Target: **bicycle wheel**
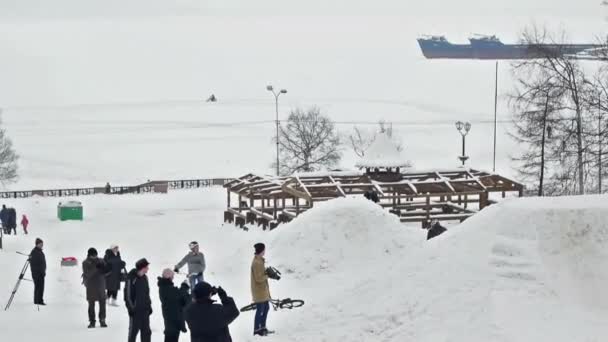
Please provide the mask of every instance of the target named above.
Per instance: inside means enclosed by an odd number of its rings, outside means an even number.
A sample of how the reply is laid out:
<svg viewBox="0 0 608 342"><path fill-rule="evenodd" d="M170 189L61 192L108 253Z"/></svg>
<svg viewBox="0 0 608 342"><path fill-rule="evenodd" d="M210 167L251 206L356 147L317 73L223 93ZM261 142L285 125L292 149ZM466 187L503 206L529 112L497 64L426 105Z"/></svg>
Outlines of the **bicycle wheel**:
<svg viewBox="0 0 608 342"><path fill-rule="evenodd" d="M304 305L304 301L302 300L294 299L296 300L288 299L281 301L282 302L278 306L282 309L289 309L298 308Z"/></svg>
<svg viewBox="0 0 608 342"><path fill-rule="evenodd" d="M256 305L257 304L253 303L252 304L245 306L240 309L240 312L252 311L256 309Z"/></svg>

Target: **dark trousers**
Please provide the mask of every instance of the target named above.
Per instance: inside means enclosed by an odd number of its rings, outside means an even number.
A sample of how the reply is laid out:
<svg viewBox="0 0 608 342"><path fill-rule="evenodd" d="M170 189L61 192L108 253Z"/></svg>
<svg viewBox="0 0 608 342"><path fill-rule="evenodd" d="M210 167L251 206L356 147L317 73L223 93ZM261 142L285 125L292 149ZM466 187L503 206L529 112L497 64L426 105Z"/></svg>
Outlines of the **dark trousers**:
<svg viewBox="0 0 608 342"><path fill-rule="evenodd" d="M178 332L174 334L169 334L165 333L165 337L164 342L178 342L179 340L179 332Z"/></svg>
<svg viewBox="0 0 608 342"><path fill-rule="evenodd" d="M118 291L116 290L107 290L107 298L110 299L117 299L117 297Z"/></svg>
<svg viewBox="0 0 608 342"><path fill-rule="evenodd" d="M144 313L136 313L130 317L129 325L129 329L128 342L136 342L137 336L141 332L141 342L151 342L151 334L149 314L148 311Z"/></svg>
<svg viewBox="0 0 608 342"><path fill-rule="evenodd" d="M99 303L99 320L100 322L104 322L106 317L106 303L105 299L98 301ZM95 305L96 301L93 301L89 300L88 303L88 313L89 321L91 322L95 322Z"/></svg>
<svg viewBox="0 0 608 342"><path fill-rule="evenodd" d="M35 276L32 276L34 284L34 304L40 304L44 303L43 296L44 296L45 278L43 275L39 275Z"/></svg>
<svg viewBox="0 0 608 342"><path fill-rule="evenodd" d="M262 329L266 329L266 324L267 318L269 311L269 302L265 302L261 303L256 303L256 310L254 322L254 332L256 332Z"/></svg>

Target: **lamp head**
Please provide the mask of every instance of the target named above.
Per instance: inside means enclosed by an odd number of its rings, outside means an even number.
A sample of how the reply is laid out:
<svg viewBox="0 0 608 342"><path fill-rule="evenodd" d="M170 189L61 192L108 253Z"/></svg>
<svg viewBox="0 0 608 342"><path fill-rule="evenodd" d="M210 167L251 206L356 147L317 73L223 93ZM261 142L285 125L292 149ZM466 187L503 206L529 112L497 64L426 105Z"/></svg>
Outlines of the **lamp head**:
<svg viewBox="0 0 608 342"><path fill-rule="evenodd" d="M285 89L281 89L280 93L285 94L287 93L287 90Z"/></svg>
<svg viewBox="0 0 608 342"><path fill-rule="evenodd" d="M458 131L462 131L462 130L464 126L463 122L459 121L458 120L455 124L456 127Z"/></svg>
<svg viewBox="0 0 608 342"><path fill-rule="evenodd" d="M273 86L271 85L267 85L266 89L269 91L273 91Z"/></svg>
<svg viewBox="0 0 608 342"><path fill-rule="evenodd" d="M464 126L464 128L467 133L469 132L471 128L471 124L468 122L466 122Z"/></svg>

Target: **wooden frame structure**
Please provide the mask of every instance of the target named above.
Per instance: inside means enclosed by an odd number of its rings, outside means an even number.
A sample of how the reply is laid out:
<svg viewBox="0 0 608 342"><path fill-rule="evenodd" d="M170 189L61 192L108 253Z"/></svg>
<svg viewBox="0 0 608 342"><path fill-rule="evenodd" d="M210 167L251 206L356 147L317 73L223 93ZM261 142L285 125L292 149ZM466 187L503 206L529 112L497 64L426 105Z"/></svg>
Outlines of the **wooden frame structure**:
<svg viewBox="0 0 608 342"><path fill-rule="evenodd" d="M289 222L321 201L354 195L362 195L369 191L375 191L378 195L380 205L399 217L403 223L420 222L425 228L432 220L447 221L453 220L462 221L494 202L490 198L489 194L500 192L504 198L507 193L516 192L521 198L524 190L523 185L499 175L471 169L457 169L457 170L396 173L387 178L386 171L379 175L370 170L363 172L358 171L299 174L288 177L268 177L251 174L232 180L224 185L227 190L227 208L224 214L224 220L243 228L249 224L256 224L266 229L275 229L280 223Z"/></svg>

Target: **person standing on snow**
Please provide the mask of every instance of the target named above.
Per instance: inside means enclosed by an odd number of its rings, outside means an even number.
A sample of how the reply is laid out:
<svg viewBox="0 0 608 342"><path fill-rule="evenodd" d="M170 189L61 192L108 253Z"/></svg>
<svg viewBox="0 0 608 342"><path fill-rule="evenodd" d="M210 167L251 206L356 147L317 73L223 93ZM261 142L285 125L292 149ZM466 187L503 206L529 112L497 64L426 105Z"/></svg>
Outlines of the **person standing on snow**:
<svg viewBox="0 0 608 342"><path fill-rule="evenodd" d="M173 282L174 276L174 272L170 269L165 269L162 274L162 277L158 277L159 296L162 306L162 314L163 314L165 330L164 329L165 342L178 342L179 338L180 332L187 332L184 317L184 309L187 304L191 302L191 297L189 293L189 287L186 280L179 288L175 287Z"/></svg>
<svg viewBox="0 0 608 342"><path fill-rule="evenodd" d="M184 314L189 328L192 342L232 342L229 326L240 314L233 298L229 297L221 287L215 288L205 282L201 282L193 289L193 296L195 301L187 307ZM221 301L221 304L216 304L212 297L217 293Z"/></svg>
<svg viewBox="0 0 608 342"><path fill-rule="evenodd" d="M99 258L97 250L94 248L89 248L86 259L82 262L83 276L83 283L86 288L86 296L88 303L88 316L90 324L89 324L88 328L95 328L96 323L95 318L95 303L99 301L99 320L101 328L106 328L106 284L105 275L107 266L103 259Z"/></svg>
<svg viewBox="0 0 608 342"><path fill-rule="evenodd" d="M129 325L128 342L135 342L139 333L141 332L141 342L151 342L150 316L153 312L151 302L148 279L146 275L149 269L149 262L144 258L136 262L135 268L128 273L124 293L124 297L130 320Z"/></svg>
<svg viewBox="0 0 608 342"><path fill-rule="evenodd" d="M28 230L27 230L29 223L29 221L26 215L24 214L23 213L21 223L23 230L26 235L28 234Z"/></svg>
<svg viewBox="0 0 608 342"><path fill-rule="evenodd" d="M261 243L254 244L255 254L251 267L251 287L253 303L256 303L256 312L254 322L254 335L265 336L274 332L267 329L266 324L270 306L269 302L271 298L269 290L268 277L266 273L265 262L264 256L265 254L265 245Z"/></svg>
<svg viewBox="0 0 608 342"><path fill-rule="evenodd" d="M107 272L105 275L106 282L107 296L108 300L110 300L110 305L117 306L116 300L120 289L120 284L123 278L123 269L125 268L126 264L122 259L117 245L114 244L110 246L110 249L106 250L104 257L104 261L108 267Z"/></svg>
<svg viewBox="0 0 608 342"><path fill-rule="evenodd" d="M174 270L177 274L183 266L187 264L188 268L188 275L190 283L190 288L192 289L200 282L204 281L204 272L206 268L205 258L203 253L199 251L199 246L198 242L194 241L189 244L190 252L175 266Z"/></svg>
<svg viewBox="0 0 608 342"><path fill-rule="evenodd" d="M7 209L7 220L9 233L10 235L11 230L13 231L16 236L17 234L17 214L15 209L14 208L11 208Z"/></svg>
<svg viewBox="0 0 608 342"><path fill-rule="evenodd" d="M44 293L45 284L46 268L46 262L45 255L43 251L43 242L40 238L36 238L35 243L35 248L31 252L29 258L31 274L34 285L34 305L46 305L43 299Z"/></svg>
<svg viewBox="0 0 608 342"><path fill-rule="evenodd" d="M0 220L2 227L3 230L5 234L10 234L10 232L8 230L8 210L4 204L3 203L2 208L0 211Z"/></svg>

